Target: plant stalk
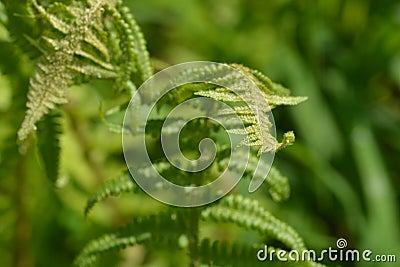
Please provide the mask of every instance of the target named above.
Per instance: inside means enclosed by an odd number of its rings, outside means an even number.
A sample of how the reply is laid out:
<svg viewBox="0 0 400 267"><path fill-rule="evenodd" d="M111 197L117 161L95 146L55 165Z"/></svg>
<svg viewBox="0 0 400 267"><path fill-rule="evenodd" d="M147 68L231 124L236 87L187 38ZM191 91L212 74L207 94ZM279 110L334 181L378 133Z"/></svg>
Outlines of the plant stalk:
<svg viewBox="0 0 400 267"><path fill-rule="evenodd" d="M195 267L199 266L199 227L201 208L199 207L192 207L194 208L190 208L189 215L190 217L188 233L189 241L189 247L190 267Z"/></svg>

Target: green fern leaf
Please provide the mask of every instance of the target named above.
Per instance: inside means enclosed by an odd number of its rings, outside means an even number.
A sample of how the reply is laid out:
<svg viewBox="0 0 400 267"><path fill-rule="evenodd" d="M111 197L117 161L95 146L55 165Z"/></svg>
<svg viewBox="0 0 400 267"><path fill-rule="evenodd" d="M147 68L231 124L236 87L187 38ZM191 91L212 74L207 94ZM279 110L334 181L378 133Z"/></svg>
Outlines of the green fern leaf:
<svg viewBox="0 0 400 267"><path fill-rule="evenodd" d="M270 133L270 127L272 126L267 113L273 108L279 105L294 105L305 101L307 97L293 97L289 96L289 91L281 86L274 83L259 72L237 64L229 65L240 71L260 88L262 93L263 99L258 99L258 94L252 91L253 87L246 88L235 75L228 75L216 79L217 82L223 79L231 83L232 87L239 88L243 95L253 95L246 101L233 92L225 88L218 88L210 90L196 92L195 94L234 104L233 108L234 114L225 110L220 113L226 116L233 115L237 115L248 126L244 129L231 130L230 132L240 134L245 134L248 136L242 141L242 145L255 146L260 146L259 153L278 150L289 144L295 138L286 138L280 144ZM289 132L285 136L293 134ZM265 100L269 104L265 105Z"/></svg>
<svg viewBox="0 0 400 267"><path fill-rule="evenodd" d="M202 219L206 221L223 222L230 222L249 230L255 230L266 237L280 242L285 245L284 249L295 250L300 253L306 249L304 242L297 232L290 226L276 218L262 207L256 200L249 199L239 195L229 195L223 199L217 204L202 211ZM322 267L324 265L310 261L305 261L300 264L296 261L293 266Z"/></svg>
<svg viewBox="0 0 400 267"><path fill-rule="evenodd" d="M99 202L111 196L118 196L124 193L135 193L140 192L140 188L136 185L128 172L126 172L121 175L113 179L111 179L105 182L98 191L91 196L88 201L85 208L86 217L93 207Z"/></svg>
<svg viewBox="0 0 400 267"><path fill-rule="evenodd" d="M250 267L255 266L262 266L264 263L257 261L257 256L256 258L258 248L243 244L233 243L231 244L226 242L216 241L212 242L211 240L207 239L203 239L200 244L199 253L199 257L203 264L208 264L208 266L237 266L239 267L246 266Z"/></svg>
<svg viewBox="0 0 400 267"><path fill-rule="evenodd" d="M141 218L135 218L132 223L131 223L112 234L107 234L99 238L92 241L83 249L81 253L74 262L74 266L82 267L91 266L105 253L112 250L120 250L126 248L126 247L144 243L150 246L153 245L159 248L163 246L169 248L178 247L179 239L180 236L184 235L187 228L181 213L164 213L159 215L153 215Z"/></svg>
<svg viewBox="0 0 400 267"><path fill-rule="evenodd" d="M283 266L288 267L322 267L326 265L308 261L297 261L295 262L290 260L287 252L285 257L286 261L279 261L276 255L281 249L270 246L268 248L267 253L273 250L275 251L275 257L267 262L259 261L257 258L257 252L265 247L261 245L251 245L236 243L229 243L226 241L211 241L208 239L203 239L200 245L199 256L202 262L208 266L219 266L242 267L244 266L249 267L255 267L267 265L273 267L279 267Z"/></svg>
<svg viewBox="0 0 400 267"><path fill-rule="evenodd" d="M146 239L147 240L151 238L151 233L145 233L137 236L119 237L115 234L107 234L91 242L84 248L82 252L75 261L73 265L80 267L92 266L98 259L101 255L109 251L114 250L120 250L130 246L132 246L143 243Z"/></svg>
<svg viewBox="0 0 400 267"><path fill-rule="evenodd" d="M245 124L245 129L234 129L230 130L231 133L240 134L246 134L247 137L242 141L241 145L255 146L259 147L259 153L276 151L290 144L294 141L294 134L291 132L285 133L283 142L279 142L270 134L272 125L267 113L273 108L279 105L294 105L305 101L307 97L294 97L289 95L289 91L281 85L273 83L270 79L259 72L237 64L219 66L215 65L188 70L181 73L176 79L172 81L172 85L176 84L180 84L184 81L190 80L199 81L205 80L209 83L193 83L182 86L174 93L172 98L181 100L182 97L177 97L177 94L183 94L187 98L195 96L200 96L212 98L218 101L222 101L231 106L233 110L221 110L220 115L229 117L236 114ZM257 85L258 89L250 85L248 81L243 80L243 75L253 83ZM224 84L227 88L218 87L217 84ZM246 99L241 98L245 95ZM237 71L243 74L239 75ZM234 92L228 89L234 89Z"/></svg>
<svg viewBox="0 0 400 267"><path fill-rule="evenodd" d="M140 84L147 80L153 74L153 70L151 64L150 57L148 51L146 47L146 42L143 35L132 14L127 7L122 6L122 0L118 6L118 11L120 12L121 16L128 26L126 30L129 44L133 45L134 55L136 55L136 60L132 61L136 63L135 66L138 71L139 80L138 83Z"/></svg>
<svg viewBox="0 0 400 267"><path fill-rule="evenodd" d="M288 198L290 194L290 188L288 180L288 178L284 176L280 173L278 169L272 167L265 181L266 182L268 186L268 190L273 200L277 202L280 202L284 200L289 199Z"/></svg>
<svg viewBox="0 0 400 267"><path fill-rule="evenodd" d="M236 159L234 160L229 157L224 158L218 162L219 169L222 170L228 165L229 161L232 161L233 171L241 172L241 167L247 160L246 169L244 173L244 178L254 178L259 180L263 180L271 196L274 201L279 202L283 201L289 198L290 194L290 187L289 183L288 178L282 175L279 170L272 166L270 170L268 170L268 166L262 165L258 165L259 160L257 156L251 153L250 154L248 160L247 159L247 155L238 155ZM255 172L257 168L261 168L257 173ZM260 174L264 175L262 178Z"/></svg>
<svg viewBox="0 0 400 267"><path fill-rule="evenodd" d="M26 115L18 134L19 141L23 142L31 132L36 131L36 124L40 119L57 105L67 103L65 89L79 82L83 76L86 80L95 79L110 79L115 81L115 86L119 89L127 89L131 94L135 87L132 81L134 72L140 72L140 82L150 76L152 71L143 36L133 18L128 12L126 8L122 6L121 1L116 2L109 0L95 1L89 0L85 2L73 1L68 5L58 2L45 7L41 5L35 0L31 0L32 6L36 13L31 15L45 21L47 27L40 39L27 38L42 54L37 65L35 73L30 82Z"/></svg>
<svg viewBox="0 0 400 267"><path fill-rule="evenodd" d="M37 69L33 78L31 79L27 105L28 109L20 130L18 134L20 141L24 141L30 132L36 130L35 124L42 116L46 114L58 104L62 104L67 102L65 95L64 89L74 84L74 80L80 72L85 72L83 66L77 67L80 65L74 55L75 51L81 49L81 43L85 40L85 36L91 29L98 20L100 10L99 5L91 6L86 14L84 9L68 9L73 13L76 18L75 25L70 25L49 12L43 7L36 2L36 0L32 0L32 4L39 16L46 20L53 28L66 36L60 40L48 38L43 39L46 43L52 49L47 52L43 49L44 54L37 65ZM38 46L41 46L38 41Z"/></svg>
<svg viewBox="0 0 400 267"><path fill-rule="evenodd" d="M40 56L40 51L35 47L30 44L29 40L25 38L25 34L29 33L32 36L38 37L39 33L39 25L33 23L32 17L27 6L27 1L1 0L4 5L4 12L6 16L5 24L14 45L21 49L26 54L33 58Z"/></svg>
<svg viewBox="0 0 400 267"><path fill-rule="evenodd" d="M54 183L57 181L59 172L60 150L59 135L61 134L60 115L57 113L53 112L43 117L45 118L38 124L38 146L39 152L43 160L42 161L44 165L47 177Z"/></svg>
<svg viewBox="0 0 400 267"><path fill-rule="evenodd" d="M130 175L131 174L127 171L121 175L113 179L108 180L103 184L99 190L90 197L85 208L85 215L87 215L94 206L99 202L111 196L119 196L123 194L127 194L131 193L133 194L143 192L140 188L135 182ZM170 170L171 169L169 164L163 161L160 161L149 167L138 168L137 171L142 177L147 177L151 174L150 169L156 168L158 172L162 173ZM161 187L158 189L163 190L163 188Z"/></svg>
<svg viewBox="0 0 400 267"><path fill-rule="evenodd" d="M265 236L279 241L291 249L302 251L306 248L302 239L294 229L285 223L279 220L267 211L255 200L248 199L238 195L229 195L223 199L216 205L205 209L202 213L202 219L207 221L209 220L217 222L230 222L236 224L249 230L255 230Z"/></svg>

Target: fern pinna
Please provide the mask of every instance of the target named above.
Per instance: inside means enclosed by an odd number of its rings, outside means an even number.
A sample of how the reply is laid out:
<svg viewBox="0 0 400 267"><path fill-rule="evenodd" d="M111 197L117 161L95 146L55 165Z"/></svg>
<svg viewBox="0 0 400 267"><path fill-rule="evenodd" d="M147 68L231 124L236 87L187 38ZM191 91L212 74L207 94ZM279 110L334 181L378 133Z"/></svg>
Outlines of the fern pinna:
<svg viewBox="0 0 400 267"><path fill-rule="evenodd" d="M25 144L37 128L39 151L43 157L46 174L53 180L57 180L58 165L49 165L48 158L57 159L59 152L58 138L61 133L60 116L55 110L56 106L67 102L66 89L74 85L94 79L107 79L112 81L117 91L132 95L141 84L152 75L152 69L142 33L128 8L124 7L121 1L101 0L72 1L47 3L30 0L23 19L26 30L24 42L16 42L22 36L14 36L16 43L35 47L40 55L35 71L30 80L26 115L18 134L19 143ZM303 240L293 228L276 218L256 201L236 194L232 194L205 207L189 208L176 208L168 207L161 213L148 216L137 216L127 226L89 242L73 263L77 266L92 266L106 252L143 244L149 249L156 247L187 251L189 266L259 266L264 264L256 260L256 252L268 241L275 245L275 249L304 251L306 247ZM245 175L251 177L256 168L257 157L266 152L275 152L294 142L294 132L287 132L279 143L270 132L271 121L266 112L279 105L294 105L304 101L305 97L292 97L287 89L275 83L258 71L232 63L233 68L237 69L261 89L261 99L257 98L242 85L239 78L214 68L193 69L181 74L181 78L190 75L212 75L217 80L223 80L243 91L250 99L246 102L228 90L209 83L187 84L174 91L173 96L167 99L166 105L172 106L182 100L199 96L207 97L229 104L246 126L245 130L232 130L248 136L241 144L257 148L249 159ZM86 216L97 203L109 197L124 194L140 194L146 197L127 171L117 177L106 182L88 201L85 211ZM237 241L230 242L214 240L200 236L199 231L205 225L222 222L233 224L247 231L255 231L260 238L254 243ZM290 191L288 180L277 169L273 168L264 182L273 200L277 202L287 199ZM163 174L184 179L186 175L168 166L167 159L155 156L155 166ZM270 261L269 266L322 266L312 261L298 262L287 262ZM230 153L220 153L216 159L217 172L225 166ZM101 118L112 131L121 132L122 125L108 123L101 111ZM16 4L12 1L4 1L9 10L19 6L15 13L21 12L21 4ZM207 133L215 131L205 122L200 122L199 126L205 128ZM150 129L148 134L157 139L159 135ZM189 141L183 147L194 150ZM158 118L149 121L149 125L158 123ZM151 92L147 92L142 97L143 103ZM228 112L221 111L222 116L233 115ZM120 111L127 103L112 110ZM35 28L35 34L28 32L30 27ZM147 173L144 168L140 174L146 177ZM267 176L267 168L264 173L256 175ZM204 178L209 174L205 173L199 178ZM142 103L136 103L139 109ZM244 164L238 161L236 165ZM9 20L16 24L16 20Z"/></svg>
<svg viewBox="0 0 400 267"><path fill-rule="evenodd" d="M149 77L152 71L149 61L144 39L132 16L121 2L109 1L75 1L68 5L58 2L50 4L45 7L35 0L31 1L33 11L32 18L46 22L43 33L37 40L27 36L31 43L39 49L42 54L37 64L36 71L30 82L26 116L18 133L18 137L21 142L25 140L31 132L35 130L38 121L58 104L63 104L67 102L65 90L69 87L83 80L96 79L110 79L115 80L115 87L121 90L124 89L133 90L134 82L139 84Z"/></svg>

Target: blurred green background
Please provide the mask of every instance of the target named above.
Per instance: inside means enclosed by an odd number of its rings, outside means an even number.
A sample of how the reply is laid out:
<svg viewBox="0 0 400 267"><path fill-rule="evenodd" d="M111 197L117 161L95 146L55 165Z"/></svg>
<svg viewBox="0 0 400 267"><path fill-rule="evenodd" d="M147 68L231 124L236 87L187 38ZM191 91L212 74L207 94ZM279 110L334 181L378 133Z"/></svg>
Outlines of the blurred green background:
<svg viewBox="0 0 400 267"><path fill-rule="evenodd" d="M399 213L400 189L400 2L393 0L301 0L297 1L225 0L125 0L143 30L156 70L178 63L197 60L239 63L258 69L274 80L291 89L294 95L308 96L309 100L299 106L279 108L273 111L278 132L294 130L297 137L295 145L277 154L274 163L290 180L293 193L287 202L280 204L273 203L261 192L251 195L260 199L276 216L292 225L304 238L308 247L318 250L336 246L337 238L346 238L349 248L370 249L376 254L396 254L400 262L400 224ZM105 85L90 84L69 89L70 102L63 111L63 124L61 177L55 189L43 174L43 167L34 150L23 163L15 159L6 167L8 148L14 146L8 137L19 126L24 110L16 112L14 108L25 101L25 96L13 100L13 88L26 86L35 64L14 47L5 27L0 24L0 152L0 266L69 266L87 241L128 221L132 214L152 213L164 207L152 200L135 197L112 199L100 205L86 220L82 214L86 199L105 179L116 175L125 168L121 146L121 136L108 132L98 118L98 103L112 94ZM119 266L134 266L142 261L143 247L124 251L125 262ZM235 230L204 229L204 234L214 231L221 236L237 233L236 238L247 238ZM400 263L355 263L343 263L342 266L396 266ZM147 260L147 266L166 266L160 259L173 256L167 254L154 260ZM5 11L0 8L1 20L6 22ZM106 259L101 266L111 266Z"/></svg>

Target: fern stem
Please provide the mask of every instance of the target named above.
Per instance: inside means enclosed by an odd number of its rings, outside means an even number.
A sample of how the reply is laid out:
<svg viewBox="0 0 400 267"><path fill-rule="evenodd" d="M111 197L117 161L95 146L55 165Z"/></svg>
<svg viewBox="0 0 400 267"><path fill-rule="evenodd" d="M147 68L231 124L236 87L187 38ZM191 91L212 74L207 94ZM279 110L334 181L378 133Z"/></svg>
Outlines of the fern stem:
<svg viewBox="0 0 400 267"><path fill-rule="evenodd" d="M195 267L199 266L199 226L201 211L201 207L193 207L195 208L190 208L189 213L189 226L188 230L189 244L190 267Z"/></svg>
<svg viewBox="0 0 400 267"><path fill-rule="evenodd" d="M19 158L17 166L15 170L15 181L17 182L15 195L16 211L17 215L14 234L14 245L12 255L12 267L33 267L33 262L29 247L30 242L29 241L31 236L30 231L30 223L29 218L27 212L26 193L27 179L27 161L28 153L23 153Z"/></svg>

